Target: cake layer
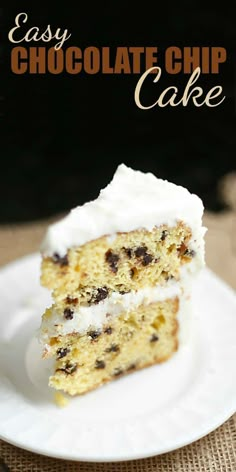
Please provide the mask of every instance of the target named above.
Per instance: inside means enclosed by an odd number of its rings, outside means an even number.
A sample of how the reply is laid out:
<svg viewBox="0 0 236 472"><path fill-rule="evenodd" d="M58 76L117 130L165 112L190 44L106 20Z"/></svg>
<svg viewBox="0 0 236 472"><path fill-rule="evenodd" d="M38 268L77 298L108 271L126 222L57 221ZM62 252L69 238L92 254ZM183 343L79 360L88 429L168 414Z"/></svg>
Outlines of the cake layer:
<svg viewBox="0 0 236 472"><path fill-rule="evenodd" d="M175 226L177 221L183 221L191 230L194 241L202 237L200 232L203 207L201 200L186 189L164 180L156 178L153 174L136 171L122 164L118 167L110 184L100 192L99 197L95 200L72 210L65 218L49 227L42 245L43 256L52 256L56 253L63 258L71 247L77 247L106 235L113 235L120 232L129 232L140 228L144 228L150 231L156 226L166 225Z"/></svg>
<svg viewBox="0 0 236 472"><path fill-rule="evenodd" d="M53 258L44 258L42 265L42 275L41 280L43 285L53 290L53 297L61 310L71 308L71 304L76 306L97 304L113 292L125 293L131 290L138 290L148 286L153 287L159 284L163 284L171 278L179 279L179 271L182 266L192 261L192 266L196 270L203 264L202 239L197 241L193 240L190 228L180 221L175 227L160 226L150 231L144 230L138 230L128 233L121 233L112 238L106 236L74 249L69 250L67 256L61 259L57 255Z"/></svg>
<svg viewBox="0 0 236 472"><path fill-rule="evenodd" d="M52 337L63 336L71 333L84 334L92 330L101 331L108 321L116 317L122 312L126 311L128 317L128 313L135 310L141 305L147 305L154 302L163 301L181 295L182 291L181 285L173 280L169 280L164 286L148 287L135 291L131 291L125 294L114 292L108 297L95 305L89 306L76 306L70 305L69 311L60 311L59 307L54 305L45 312L42 319L40 341L45 344L49 344ZM50 350L48 345L48 352Z"/></svg>
<svg viewBox="0 0 236 472"><path fill-rule="evenodd" d="M53 387L64 391L72 395L84 393L120 376L167 359L176 351L178 343L177 338L178 324L176 318L179 303L177 297L164 301L141 306L133 312L123 312L119 316L107 321L101 332L92 331L83 335L69 335L51 339L51 347L57 358L54 375L50 377L49 385Z"/></svg>

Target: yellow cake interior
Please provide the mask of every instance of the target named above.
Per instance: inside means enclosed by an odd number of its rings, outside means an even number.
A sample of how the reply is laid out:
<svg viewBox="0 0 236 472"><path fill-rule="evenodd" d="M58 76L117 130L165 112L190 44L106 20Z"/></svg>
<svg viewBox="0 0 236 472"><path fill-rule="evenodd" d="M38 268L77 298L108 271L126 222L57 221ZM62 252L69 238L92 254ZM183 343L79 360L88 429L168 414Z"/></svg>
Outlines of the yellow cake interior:
<svg viewBox="0 0 236 472"><path fill-rule="evenodd" d="M178 298L139 307L135 312L123 313L118 317L108 320L102 331L89 330L85 335L68 335L51 339L51 354L56 355L55 373L50 378L50 386L64 391L72 395L84 393L95 388L104 383L128 373L167 359L177 348L178 342L177 338L178 326L176 316L178 309Z"/></svg>

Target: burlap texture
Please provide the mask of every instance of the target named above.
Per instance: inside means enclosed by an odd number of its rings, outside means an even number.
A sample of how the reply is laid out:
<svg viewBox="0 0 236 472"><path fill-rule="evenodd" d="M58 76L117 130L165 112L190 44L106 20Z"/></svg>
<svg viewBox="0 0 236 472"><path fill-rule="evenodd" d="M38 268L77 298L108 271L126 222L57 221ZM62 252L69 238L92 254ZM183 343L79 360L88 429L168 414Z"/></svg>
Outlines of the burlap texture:
<svg viewBox="0 0 236 472"><path fill-rule="evenodd" d="M226 422L226 423L210 434L198 441L185 447L167 454L136 461L109 463L92 463L64 461L45 457L22 450L8 444L0 440L0 457L12 472L136 472L236 472L236 414ZM205 224L209 229L206 238L206 255L207 265L233 287L236 288L236 220L235 213L229 212L218 216L206 214L205 219ZM14 227L0 227L0 265L4 264L19 257L37 250L46 226L48 222L24 225ZM0 461L0 472L7 471Z"/></svg>

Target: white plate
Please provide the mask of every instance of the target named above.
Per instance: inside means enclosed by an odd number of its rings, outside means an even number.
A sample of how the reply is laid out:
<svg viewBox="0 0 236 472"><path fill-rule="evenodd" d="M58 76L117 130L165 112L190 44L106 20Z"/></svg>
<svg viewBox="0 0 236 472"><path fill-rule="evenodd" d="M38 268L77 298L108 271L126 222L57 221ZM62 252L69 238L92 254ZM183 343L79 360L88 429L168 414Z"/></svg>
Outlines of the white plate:
<svg viewBox="0 0 236 472"><path fill-rule="evenodd" d="M66 408L60 409L53 403L53 391L46 386L50 368L47 361L42 361L35 333L39 326L41 315L50 298L47 292L39 286L39 255L32 255L8 265L0 271L0 437L13 444L31 451L59 458L92 461L115 461L142 458L170 451L195 441L216 428L232 415L236 409L236 299L233 291L206 268L197 280L194 292L194 312L190 315L191 323L176 355L167 362L124 377L83 396L72 399Z"/></svg>

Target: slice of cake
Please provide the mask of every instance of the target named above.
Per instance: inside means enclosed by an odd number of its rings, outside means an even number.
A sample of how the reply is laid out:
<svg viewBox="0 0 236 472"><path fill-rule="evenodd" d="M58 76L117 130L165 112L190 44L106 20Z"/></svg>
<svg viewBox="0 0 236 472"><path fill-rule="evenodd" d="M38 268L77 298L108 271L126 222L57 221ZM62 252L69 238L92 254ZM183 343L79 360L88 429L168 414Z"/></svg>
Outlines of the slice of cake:
<svg viewBox="0 0 236 472"><path fill-rule="evenodd" d="M49 380L49 385L72 395L84 393L120 376L168 359L178 348L178 311L188 283L204 264L204 229L202 225L203 206L200 199L182 187L157 178L152 174L133 170L122 164L118 168L111 183L102 191L96 200L74 209L64 219L50 226L42 245L42 284L52 290L54 303L43 315L40 338L44 346L44 357L55 357L55 369Z"/></svg>

